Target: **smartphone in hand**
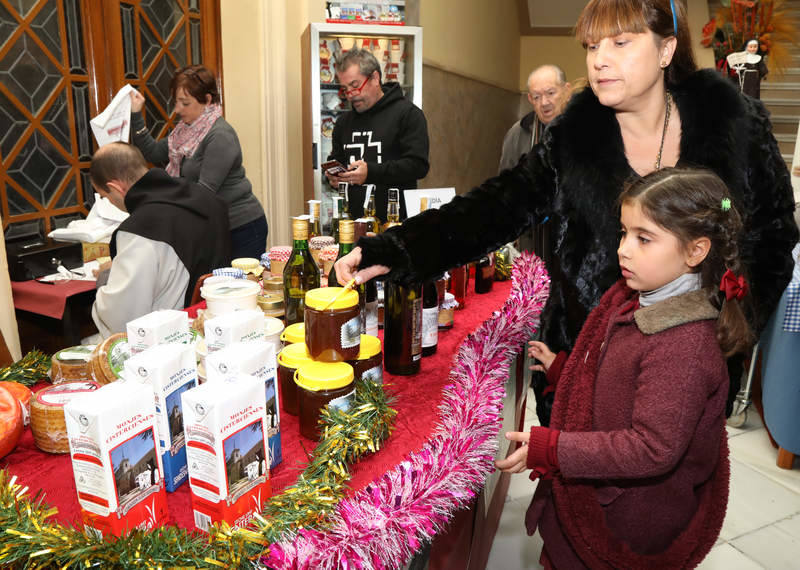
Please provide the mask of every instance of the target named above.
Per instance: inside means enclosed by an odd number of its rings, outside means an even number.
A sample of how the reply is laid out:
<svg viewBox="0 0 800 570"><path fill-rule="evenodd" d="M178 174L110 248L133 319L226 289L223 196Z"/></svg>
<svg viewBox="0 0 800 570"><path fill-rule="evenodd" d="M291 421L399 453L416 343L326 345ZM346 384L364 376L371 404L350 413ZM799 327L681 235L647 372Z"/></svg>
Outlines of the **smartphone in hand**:
<svg viewBox="0 0 800 570"><path fill-rule="evenodd" d="M337 160L333 160L325 162L321 165L323 172L327 175L334 176L343 172L347 171L347 168Z"/></svg>

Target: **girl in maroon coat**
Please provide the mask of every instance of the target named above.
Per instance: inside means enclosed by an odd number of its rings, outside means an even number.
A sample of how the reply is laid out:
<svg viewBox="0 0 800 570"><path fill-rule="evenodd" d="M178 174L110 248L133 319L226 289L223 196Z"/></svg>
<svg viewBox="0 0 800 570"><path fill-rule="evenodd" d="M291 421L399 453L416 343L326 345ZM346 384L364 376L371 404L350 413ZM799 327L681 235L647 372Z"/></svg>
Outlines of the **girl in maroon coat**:
<svg viewBox="0 0 800 570"><path fill-rule="evenodd" d="M510 432L505 436L524 445L496 466L513 474L532 468L531 479L541 478L525 519L529 535L538 527L544 542L541 560L546 568L687 568L696 566L714 545L722 526L728 498L729 465L724 412L729 383L725 357L746 350L752 339L741 304L747 292L736 239L742 223L723 182L711 171L667 168L650 174L627 188L620 197L622 229L618 251L622 279L607 292L585 322L571 355L552 353L543 343L532 341L529 354L539 360L556 392L550 428L533 427L530 433Z"/></svg>

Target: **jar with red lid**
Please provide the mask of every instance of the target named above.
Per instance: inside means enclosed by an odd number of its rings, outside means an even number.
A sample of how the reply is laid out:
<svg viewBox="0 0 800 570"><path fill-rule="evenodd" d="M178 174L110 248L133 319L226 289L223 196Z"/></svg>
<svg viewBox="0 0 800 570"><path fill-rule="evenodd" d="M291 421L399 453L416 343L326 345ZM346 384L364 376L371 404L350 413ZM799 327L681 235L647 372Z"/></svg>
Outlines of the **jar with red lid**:
<svg viewBox="0 0 800 570"><path fill-rule="evenodd" d="M321 411L326 405L344 411L348 411L355 397L354 375L352 366L345 362L311 362L301 366L294 374L298 397L300 434L309 439L318 440L320 435L319 421Z"/></svg>
<svg viewBox="0 0 800 570"><path fill-rule="evenodd" d="M356 382L362 379L371 381L379 385L383 383L383 357L380 339L374 336L362 334L359 354L357 359L347 361L353 367L354 373L354 379Z"/></svg>
<svg viewBox="0 0 800 570"><path fill-rule="evenodd" d="M357 358L359 352L361 325L358 293L353 290L344 290L340 287L315 288L307 292L305 298L305 340L309 353L314 360L329 362L344 361Z"/></svg>
<svg viewBox="0 0 800 570"><path fill-rule="evenodd" d="M289 414L294 415L298 415L298 405L297 388L294 379L294 372L303 365L312 362L311 358L304 343L296 343L285 346L278 355L277 360L277 373L278 377L281 403L284 411Z"/></svg>

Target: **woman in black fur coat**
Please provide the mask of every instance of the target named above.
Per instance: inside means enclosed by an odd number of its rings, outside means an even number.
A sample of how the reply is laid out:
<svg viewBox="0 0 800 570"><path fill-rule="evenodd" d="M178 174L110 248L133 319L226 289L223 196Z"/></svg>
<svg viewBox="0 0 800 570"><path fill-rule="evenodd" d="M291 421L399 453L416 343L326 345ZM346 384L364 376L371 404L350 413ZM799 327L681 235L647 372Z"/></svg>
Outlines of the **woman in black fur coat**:
<svg viewBox="0 0 800 570"><path fill-rule="evenodd" d="M713 170L729 187L737 208L743 213L745 230L740 249L749 277L754 304L753 329L760 332L790 279L792 268L791 251L799 236L793 217L794 203L789 174L773 136L767 111L759 101L741 96L732 83L712 70L696 70L683 2L674 2L675 15L668 0L592 0L581 14L575 31L586 47L589 88L574 96L563 114L552 122L542 141L515 166L437 210L429 210L376 237L361 239L353 252L335 264L341 283L357 274L361 281L383 274L402 282L425 281L447 268L467 263L516 238L526 228L549 216L555 229L554 262L548 269L552 279L550 298L542 316L543 340L556 352L571 348L588 313L620 275L616 254L619 236L617 199L625 181L667 166L697 166ZM739 373L732 371L732 395L738 390ZM538 405L539 418L546 424L548 413Z"/></svg>

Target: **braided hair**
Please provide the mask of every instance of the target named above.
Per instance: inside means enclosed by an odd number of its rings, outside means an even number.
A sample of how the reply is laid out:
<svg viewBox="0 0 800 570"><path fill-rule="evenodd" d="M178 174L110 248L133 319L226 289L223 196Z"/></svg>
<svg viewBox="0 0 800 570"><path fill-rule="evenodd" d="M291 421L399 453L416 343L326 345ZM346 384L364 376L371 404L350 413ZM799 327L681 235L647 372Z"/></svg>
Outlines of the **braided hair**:
<svg viewBox="0 0 800 570"><path fill-rule="evenodd" d="M701 286L708 291L709 300L720 312L717 324L717 340L726 357L746 352L754 338L745 315L752 310L749 295L740 300L735 297L729 300L720 289L720 281L727 270L746 279L745 268L740 259L739 238L742 227L742 220L730 197L730 193L723 181L712 171L701 169L666 168L654 172L628 185L619 198L619 205L636 202L652 221L674 235L683 246L687 247L694 240L705 237L710 240L711 246L706 257L695 270L701 274Z"/></svg>

